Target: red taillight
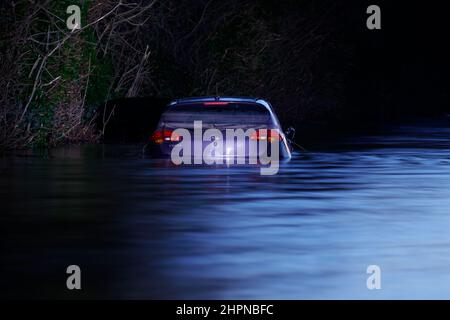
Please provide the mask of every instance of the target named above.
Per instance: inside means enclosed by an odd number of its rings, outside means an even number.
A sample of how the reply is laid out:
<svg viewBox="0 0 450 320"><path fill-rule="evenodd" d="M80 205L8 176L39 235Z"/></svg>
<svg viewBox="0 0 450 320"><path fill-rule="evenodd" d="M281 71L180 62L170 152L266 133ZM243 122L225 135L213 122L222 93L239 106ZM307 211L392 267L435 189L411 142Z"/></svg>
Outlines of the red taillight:
<svg viewBox="0 0 450 320"><path fill-rule="evenodd" d="M208 102L202 103L206 106L214 106L227 105L230 103L226 102L214 101L216 102Z"/></svg>
<svg viewBox="0 0 450 320"><path fill-rule="evenodd" d="M158 130L154 132L154 133L151 137L151 141L152 141L157 144L162 144L164 141L177 142L181 140L181 136L175 133L171 130Z"/></svg>
<svg viewBox="0 0 450 320"><path fill-rule="evenodd" d="M276 129L263 130L259 129L254 132L250 138L252 140L267 140L270 142L281 141L282 137L278 130Z"/></svg>

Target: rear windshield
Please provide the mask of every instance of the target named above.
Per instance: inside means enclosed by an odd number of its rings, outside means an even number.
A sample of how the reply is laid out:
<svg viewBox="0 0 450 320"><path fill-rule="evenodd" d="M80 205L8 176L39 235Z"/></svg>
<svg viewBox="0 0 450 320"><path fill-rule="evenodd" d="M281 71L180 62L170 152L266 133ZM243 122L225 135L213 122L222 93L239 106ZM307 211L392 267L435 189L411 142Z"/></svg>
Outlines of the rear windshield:
<svg viewBox="0 0 450 320"><path fill-rule="evenodd" d="M193 123L193 121L202 121L206 124L236 126L244 126L248 124L252 125L257 124L271 124L271 118L270 113L263 105L252 103L229 103L222 105L209 105L201 103L197 103L193 104L185 104L170 106L167 111L163 114L162 121L167 124L172 123L178 124L185 123Z"/></svg>

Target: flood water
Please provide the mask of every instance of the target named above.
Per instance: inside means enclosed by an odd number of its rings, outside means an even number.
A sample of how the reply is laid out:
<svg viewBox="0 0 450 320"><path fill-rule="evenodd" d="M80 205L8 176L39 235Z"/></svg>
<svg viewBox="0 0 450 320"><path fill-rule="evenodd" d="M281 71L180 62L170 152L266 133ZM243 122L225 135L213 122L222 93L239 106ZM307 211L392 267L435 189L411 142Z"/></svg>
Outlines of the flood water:
<svg viewBox="0 0 450 320"><path fill-rule="evenodd" d="M276 176L261 176L256 167L176 167L142 156L140 146L89 146L65 148L53 151L50 155L11 156L0 159L0 231L1 259L0 296L10 298L70 298L235 299L313 299L450 298L450 119L436 122L389 127L377 134L346 138L329 145L321 145L306 152L296 153L290 162L282 164ZM79 265L82 273L82 291L66 290L66 267L73 264ZM381 269L381 290L367 290L368 265L378 265Z"/></svg>

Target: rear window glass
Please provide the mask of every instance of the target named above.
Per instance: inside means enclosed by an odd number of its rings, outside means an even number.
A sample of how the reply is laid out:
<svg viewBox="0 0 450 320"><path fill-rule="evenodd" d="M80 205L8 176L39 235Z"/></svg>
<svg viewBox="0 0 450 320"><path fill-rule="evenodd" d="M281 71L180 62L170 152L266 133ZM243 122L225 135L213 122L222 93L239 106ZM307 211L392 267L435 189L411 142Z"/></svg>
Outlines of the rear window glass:
<svg viewBox="0 0 450 320"><path fill-rule="evenodd" d="M191 104L183 104L170 106L163 115L161 120L167 125L171 124L175 126L181 126L181 124L191 124L195 121L203 121L204 124L242 126L260 124L270 124L272 119L269 110L262 105L253 103L231 103L216 105L212 104L208 105L203 103L195 103Z"/></svg>

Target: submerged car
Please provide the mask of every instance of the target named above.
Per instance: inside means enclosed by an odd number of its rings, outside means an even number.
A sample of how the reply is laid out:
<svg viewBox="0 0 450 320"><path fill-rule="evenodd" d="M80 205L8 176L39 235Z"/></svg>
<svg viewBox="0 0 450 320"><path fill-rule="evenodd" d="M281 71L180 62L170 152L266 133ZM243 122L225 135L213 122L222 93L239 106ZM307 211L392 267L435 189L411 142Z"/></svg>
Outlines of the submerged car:
<svg viewBox="0 0 450 320"><path fill-rule="evenodd" d="M175 151L179 152L179 146L183 140L193 159L199 156L210 155L217 159L242 158L248 158L273 153L276 148L280 159L290 159L292 148L271 105L266 100L251 98L229 97L200 97L178 99L171 102L163 113L155 131L150 138L149 149L153 155L166 157L170 157ZM256 147L257 155L253 154ZM244 134L244 138L238 134Z"/></svg>

